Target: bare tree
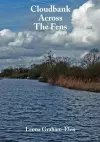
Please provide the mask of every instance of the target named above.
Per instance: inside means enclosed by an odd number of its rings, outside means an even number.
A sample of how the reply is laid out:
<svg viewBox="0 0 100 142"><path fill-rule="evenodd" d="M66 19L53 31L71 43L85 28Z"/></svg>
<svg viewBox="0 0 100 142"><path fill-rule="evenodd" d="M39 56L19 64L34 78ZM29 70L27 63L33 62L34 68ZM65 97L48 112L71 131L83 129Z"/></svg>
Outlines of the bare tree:
<svg viewBox="0 0 100 142"><path fill-rule="evenodd" d="M55 63L55 60L54 55L52 51L49 51L47 56L44 56L44 58L43 62L47 64L52 67L52 65L56 64Z"/></svg>
<svg viewBox="0 0 100 142"><path fill-rule="evenodd" d="M82 65L86 66L93 65L99 61L100 61L100 53L98 49L94 48L95 49L90 50L90 52L84 56L82 63Z"/></svg>

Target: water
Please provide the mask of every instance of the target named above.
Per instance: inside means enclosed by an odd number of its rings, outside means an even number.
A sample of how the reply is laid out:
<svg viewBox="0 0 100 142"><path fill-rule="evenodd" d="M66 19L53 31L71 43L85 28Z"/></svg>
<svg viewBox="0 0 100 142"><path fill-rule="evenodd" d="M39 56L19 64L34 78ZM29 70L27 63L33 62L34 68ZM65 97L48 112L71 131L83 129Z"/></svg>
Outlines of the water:
<svg viewBox="0 0 100 142"><path fill-rule="evenodd" d="M45 83L41 83L37 81L31 80L27 80L3 79L5 80L0 80L0 142L100 142L100 93L92 93L83 91L77 91L50 85L50 84ZM57 128L62 128L67 127L74 128L75 131L45 132L42 131L38 132L26 132L26 127L31 128L36 128L41 129L44 127L48 128L52 127Z"/></svg>

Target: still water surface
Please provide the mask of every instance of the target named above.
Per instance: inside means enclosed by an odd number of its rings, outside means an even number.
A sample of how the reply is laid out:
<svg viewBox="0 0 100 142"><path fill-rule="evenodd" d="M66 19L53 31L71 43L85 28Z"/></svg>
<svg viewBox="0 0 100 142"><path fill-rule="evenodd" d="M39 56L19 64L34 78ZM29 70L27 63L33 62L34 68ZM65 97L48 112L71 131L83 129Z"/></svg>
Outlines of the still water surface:
<svg viewBox="0 0 100 142"><path fill-rule="evenodd" d="M5 80L0 80L0 142L100 142L100 93L92 93L83 91L79 91L71 90L64 88L56 86L53 86L47 83L41 83L37 81L33 80L11 79L3 79ZM53 127L58 128L62 128L66 127L75 128L75 133L74 131L50 132L26 132L26 127L31 128L40 128L40 129L44 127L48 128Z"/></svg>

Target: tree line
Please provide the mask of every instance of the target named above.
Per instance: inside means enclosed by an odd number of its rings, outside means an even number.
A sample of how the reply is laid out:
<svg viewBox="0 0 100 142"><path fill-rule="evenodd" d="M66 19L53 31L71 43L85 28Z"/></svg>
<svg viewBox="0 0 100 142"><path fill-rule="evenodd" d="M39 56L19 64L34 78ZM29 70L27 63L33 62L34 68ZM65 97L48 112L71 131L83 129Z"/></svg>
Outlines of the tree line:
<svg viewBox="0 0 100 142"><path fill-rule="evenodd" d="M41 81L47 82L49 78L50 80L51 78L54 82L60 77L58 76L70 77L83 80L87 82L94 82L92 81L99 82L100 80L100 53L98 49L95 48L89 51L83 58L80 64L78 65L74 64L73 66L71 58L67 57L58 57L56 58L54 57L52 52L50 51L47 56L44 57L44 59L41 64L34 64L27 68L22 66L12 67L7 68L2 70L0 74L1 77L18 78L23 78L36 79L40 78Z"/></svg>

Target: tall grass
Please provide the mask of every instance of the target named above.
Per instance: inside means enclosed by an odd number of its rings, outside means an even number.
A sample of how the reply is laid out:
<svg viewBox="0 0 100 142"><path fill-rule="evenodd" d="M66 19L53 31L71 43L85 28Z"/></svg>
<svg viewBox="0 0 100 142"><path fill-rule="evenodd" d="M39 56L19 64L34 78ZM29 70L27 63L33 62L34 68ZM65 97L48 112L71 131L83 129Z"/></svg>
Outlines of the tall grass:
<svg viewBox="0 0 100 142"><path fill-rule="evenodd" d="M53 84L58 85L62 87L69 88L69 89L82 90L94 92L100 92L100 83L96 82L92 82L89 80L83 81L83 80L71 77L67 77L61 76L54 82L52 79L48 79L48 82Z"/></svg>

